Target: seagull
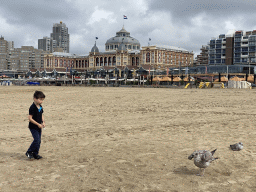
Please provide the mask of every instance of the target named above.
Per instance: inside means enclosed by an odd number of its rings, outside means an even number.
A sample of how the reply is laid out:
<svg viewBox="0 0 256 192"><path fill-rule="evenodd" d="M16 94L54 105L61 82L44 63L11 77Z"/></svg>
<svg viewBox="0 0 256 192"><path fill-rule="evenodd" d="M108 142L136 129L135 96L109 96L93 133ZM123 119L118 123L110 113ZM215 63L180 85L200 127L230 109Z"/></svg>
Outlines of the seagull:
<svg viewBox="0 0 256 192"><path fill-rule="evenodd" d="M239 151L243 149L243 144L244 143L240 142L233 145L230 145L230 148L234 151Z"/></svg>
<svg viewBox="0 0 256 192"><path fill-rule="evenodd" d="M188 158L189 160L193 160L191 159L194 158L194 164L198 167L200 168L199 174L196 175L200 176L204 176L205 168L207 168L210 164L213 161L219 158L217 157L213 157L214 154L217 149L216 149L212 151L211 152L206 150L198 150L193 152ZM203 173L201 170L203 167Z"/></svg>

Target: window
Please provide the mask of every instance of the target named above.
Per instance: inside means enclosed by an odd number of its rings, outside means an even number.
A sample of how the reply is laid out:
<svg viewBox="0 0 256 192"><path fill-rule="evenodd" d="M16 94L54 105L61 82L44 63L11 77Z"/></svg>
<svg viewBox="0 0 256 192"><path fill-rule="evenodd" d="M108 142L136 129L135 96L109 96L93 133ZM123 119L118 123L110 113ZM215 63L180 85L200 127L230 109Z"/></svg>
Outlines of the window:
<svg viewBox="0 0 256 192"><path fill-rule="evenodd" d="M149 51L146 55L146 62L149 63L150 61L150 53Z"/></svg>

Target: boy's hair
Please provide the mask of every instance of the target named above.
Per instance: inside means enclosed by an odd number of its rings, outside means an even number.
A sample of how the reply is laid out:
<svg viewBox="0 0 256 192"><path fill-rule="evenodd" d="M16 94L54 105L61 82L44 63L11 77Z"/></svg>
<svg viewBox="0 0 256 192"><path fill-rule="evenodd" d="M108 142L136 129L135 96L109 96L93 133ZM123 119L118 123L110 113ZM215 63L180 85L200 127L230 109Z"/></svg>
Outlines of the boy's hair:
<svg viewBox="0 0 256 192"><path fill-rule="evenodd" d="M45 98L45 96L43 92L39 91L35 91L34 96L35 99L44 98Z"/></svg>

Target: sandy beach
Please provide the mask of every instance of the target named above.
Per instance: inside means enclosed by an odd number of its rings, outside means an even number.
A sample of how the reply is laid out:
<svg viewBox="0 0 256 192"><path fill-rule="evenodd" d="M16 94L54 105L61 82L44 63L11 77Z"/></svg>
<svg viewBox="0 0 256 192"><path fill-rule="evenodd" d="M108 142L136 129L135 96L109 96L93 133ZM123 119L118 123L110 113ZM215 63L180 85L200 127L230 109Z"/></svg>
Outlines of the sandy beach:
<svg viewBox="0 0 256 192"><path fill-rule="evenodd" d="M0 127L0 191L7 192L27 191L62 192L183 192L256 192L256 146L255 142L256 134L256 110L255 103L256 89L186 89L99 87L13 86L7 87L1 86L0 91L1 120ZM36 89L45 92L46 98L43 104L46 127L42 134L42 142L40 150L41 160L29 160L24 154L33 140L28 127L28 110L33 101L33 94ZM219 159L215 161L207 168L203 177L196 176L199 170L187 157L196 149L217 150L215 154ZM240 141L244 143L243 151L231 151L229 145Z"/></svg>

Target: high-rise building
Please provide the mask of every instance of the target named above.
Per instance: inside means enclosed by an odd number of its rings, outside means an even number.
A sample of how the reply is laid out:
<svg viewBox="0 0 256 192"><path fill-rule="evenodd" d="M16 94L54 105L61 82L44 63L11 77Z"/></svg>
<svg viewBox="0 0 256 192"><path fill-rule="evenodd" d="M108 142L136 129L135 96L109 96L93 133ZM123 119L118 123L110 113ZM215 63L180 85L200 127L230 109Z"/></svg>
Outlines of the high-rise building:
<svg viewBox="0 0 256 192"><path fill-rule="evenodd" d="M208 44L209 45L208 60L208 64L211 65L239 65L256 64L256 30L250 31L244 31L240 30L232 33L228 35L223 34L219 35L219 38L215 39L216 38L212 38Z"/></svg>
<svg viewBox="0 0 256 192"><path fill-rule="evenodd" d="M226 63L226 38L225 34L220 34L218 39L213 38L211 39L209 44L209 52L208 63L211 65L222 65Z"/></svg>
<svg viewBox="0 0 256 192"><path fill-rule="evenodd" d="M54 40L50 37L43 37L43 39L38 39L38 49L41 49L45 51L49 51L51 54L53 51L53 45L56 46L56 40Z"/></svg>
<svg viewBox="0 0 256 192"><path fill-rule="evenodd" d="M256 51L255 47L256 43L256 30L252 31L236 31L234 37L234 64L246 64L250 62L251 63L255 63L255 56Z"/></svg>
<svg viewBox="0 0 256 192"><path fill-rule="evenodd" d="M68 29L65 24L61 22L59 23L55 23L53 26L53 32L51 34L51 38L54 40L56 40L56 44L53 48L53 49L56 48L62 48L64 53L69 53L69 38Z"/></svg>
<svg viewBox="0 0 256 192"><path fill-rule="evenodd" d="M12 50L13 50L14 46L14 42L12 41L8 41L4 40L4 38L5 37L1 36L0 41L0 70L6 70L7 68L8 61L7 61L9 56L8 52Z"/></svg>

